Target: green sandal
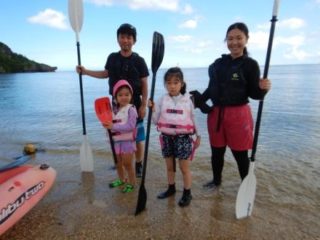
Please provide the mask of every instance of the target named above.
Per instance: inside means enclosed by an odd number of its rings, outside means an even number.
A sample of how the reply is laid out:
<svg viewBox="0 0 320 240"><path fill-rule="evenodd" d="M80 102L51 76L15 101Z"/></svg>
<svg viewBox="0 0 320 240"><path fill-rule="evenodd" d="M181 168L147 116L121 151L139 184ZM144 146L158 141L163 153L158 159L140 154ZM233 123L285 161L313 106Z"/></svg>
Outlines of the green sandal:
<svg viewBox="0 0 320 240"><path fill-rule="evenodd" d="M123 190L121 191L124 193L129 193L133 191L134 191L134 186L130 184L126 184Z"/></svg>
<svg viewBox="0 0 320 240"><path fill-rule="evenodd" d="M126 182L124 182L119 179L115 180L109 184L109 187L112 188L120 186L124 184Z"/></svg>

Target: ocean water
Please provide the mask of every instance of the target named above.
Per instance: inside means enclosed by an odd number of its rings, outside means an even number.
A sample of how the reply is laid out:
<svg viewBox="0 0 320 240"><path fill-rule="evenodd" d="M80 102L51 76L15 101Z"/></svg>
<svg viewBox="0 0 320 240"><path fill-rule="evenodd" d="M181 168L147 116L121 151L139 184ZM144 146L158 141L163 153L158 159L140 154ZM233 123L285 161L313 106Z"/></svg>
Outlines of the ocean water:
<svg viewBox="0 0 320 240"><path fill-rule="evenodd" d="M73 72L55 72L57 73L5 74L0 75L0 159L9 157L19 153L26 142L32 142L57 151L72 151L77 149L82 137L82 127L78 75ZM288 65L286 66L272 66L269 71L269 77L272 81L272 89L265 98L259 141L258 152L266 153L270 152L280 154L282 159L301 159L296 162L305 162L315 169L319 166L318 162L320 131L319 125L320 113L320 65ZM96 79L84 76L83 81L87 134L94 151L104 151L106 147L105 142L99 141L99 136L103 131L94 113L94 99L108 95L108 85L106 80ZM195 69L184 69L184 72L188 90L204 90L208 84L207 69L202 67ZM164 70L160 69L157 73L157 78L155 92L155 100L164 93L163 80ZM201 132L206 138L206 116L197 110L197 121ZM259 101L251 100L252 111L255 117ZM151 144L157 143L158 139L151 138ZM201 151L207 152L207 148L204 143ZM151 134L158 135L153 127ZM149 81L151 86L151 75Z"/></svg>
<svg viewBox="0 0 320 240"><path fill-rule="evenodd" d="M320 205L320 100L320 65L284 65L270 67L269 76L272 82L272 89L265 98L257 151L256 156L256 174L258 181L257 204L266 205L276 205L289 211L293 206L304 209L305 216L310 212L317 211L316 216L308 219L311 226L318 225ZM74 72L44 73L0 74L0 164L8 163L13 158L22 154L24 144L33 143L39 148L47 150L41 157L50 162L51 158L58 162L52 164L62 168L66 162L59 162L59 156L69 156L73 158L78 154L82 139L82 126L78 75ZM110 156L110 148L105 136L105 132L95 116L94 107L94 99L108 95L108 85L106 80L96 79L84 76L83 80L87 135L94 154L100 156ZM202 144L196 152L196 158L203 159L203 163L194 169L196 177L204 168L210 169L210 150L207 133L206 116L196 109L199 129L202 135ZM188 90L198 89L201 93L208 84L207 68L183 69ZM156 129L152 127L150 140L149 155L161 158ZM157 73L155 100L164 93L163 79L164 69L160 69ZM254 117L256 116L258 101L250 100ZM226 160L229 164L235 164L229 151ZM79 169L78 159L69 162L75 168ZM303 224L303 219L295 220L296 225ZM209 181L211 177L208 169L206 177ZM314 231L311 236L316 236L319 232ZM151 71L148 85L151 86Z"/></svg>

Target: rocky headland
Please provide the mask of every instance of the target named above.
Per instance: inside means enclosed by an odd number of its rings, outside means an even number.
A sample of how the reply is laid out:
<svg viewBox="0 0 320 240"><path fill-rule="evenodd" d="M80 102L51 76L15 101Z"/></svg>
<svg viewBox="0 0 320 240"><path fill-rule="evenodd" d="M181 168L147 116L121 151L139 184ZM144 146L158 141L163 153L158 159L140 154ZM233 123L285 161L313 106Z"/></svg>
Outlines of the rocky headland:
<svg viewBox="0 0 320 240"><path fill-rule="evenodd" d="M27 73L34 72L53 72L57 70L57 67L53 67L42 63L38 63L20 54L18 54L14 52L5 44L1 42L0 43L0 73L22 73L29 72Z"/></svg>

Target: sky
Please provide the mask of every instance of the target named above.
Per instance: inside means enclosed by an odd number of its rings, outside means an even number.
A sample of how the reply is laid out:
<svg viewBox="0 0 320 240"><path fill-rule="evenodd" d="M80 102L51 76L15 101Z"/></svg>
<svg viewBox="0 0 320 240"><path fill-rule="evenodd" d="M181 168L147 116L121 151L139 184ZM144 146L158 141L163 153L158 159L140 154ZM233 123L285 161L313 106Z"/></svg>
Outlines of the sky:
<svg viewBox="0 0 320 240"><path fill-rule="evenodd" d="M116 35L117 28L123 23L130 23L137 28L137 41L133 49L146 60L147 65L151 66L152 38L154 30L164 35L165 43L165 55L161 67L165 68L175 66L179 66L183 68L196 67L208 67L220 54L229 53L224 40L228 26L235 22L245 22L249 29L249 40L247 46L250 56L256 59L260 65L264 65L268 40L273 12L274 0L144 0L83 0L83 23L79 36L82 65L89 69L102 70L108 55L119 50ZM73 70L77 63L76 40L75 33L69 24L68 7L68 0L1 0L0 17L0 41L9 46L12 51L23 55L35 61L58 67L58 71ZM291 64L320 64L320 16L320 0L280 0L270 65Z"/></svg>

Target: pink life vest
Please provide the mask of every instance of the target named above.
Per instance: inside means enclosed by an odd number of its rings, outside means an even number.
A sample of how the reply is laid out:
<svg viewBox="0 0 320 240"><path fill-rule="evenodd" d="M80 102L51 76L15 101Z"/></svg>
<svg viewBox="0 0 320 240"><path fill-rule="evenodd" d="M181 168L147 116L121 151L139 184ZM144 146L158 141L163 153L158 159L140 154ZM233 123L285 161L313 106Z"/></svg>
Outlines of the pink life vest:
<svg viewBox="0 0 320 240"><path fill-rule="evenodd" d="M115 142L122 141L135 141L136 137L136 134L137 132L135 127L132 131L124 132L120 132L111 130L112 134L112 137ZM126 124L128 120L129 110L131 107L135 107L131 104L129 104L126 106L121 108L120 111L115 114L113 112L113 124L122 124L120 125Z"/></svg>
<svg viewBox="0 0 320 240"><path fill-rule="evenodd" d="M160 113L160 117L157 124L157 130L165 134L171 135L184 134L193 134L195 131L195 127L192 119L190 105L191 107L191 101L188 94L183 94L185 95L181 95L177 102L174 102L173 98L166 94L162 99L162 101Z"/></svg>

